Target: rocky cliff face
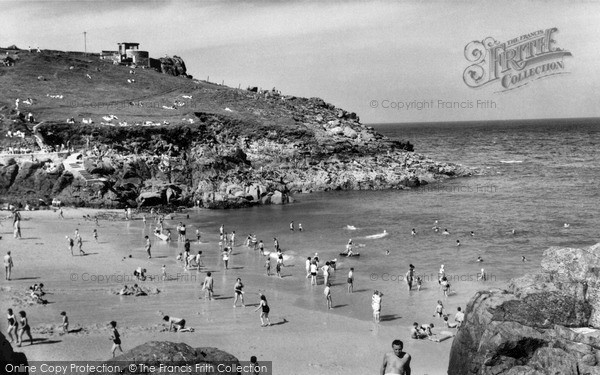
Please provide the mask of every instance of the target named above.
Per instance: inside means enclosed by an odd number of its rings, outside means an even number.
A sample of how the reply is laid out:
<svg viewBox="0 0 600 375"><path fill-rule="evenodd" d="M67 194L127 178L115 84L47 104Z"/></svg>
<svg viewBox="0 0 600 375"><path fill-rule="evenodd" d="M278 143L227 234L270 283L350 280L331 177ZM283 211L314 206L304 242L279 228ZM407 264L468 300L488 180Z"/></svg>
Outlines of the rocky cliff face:
<svg viewBox="0 0 600 375"><path fill-rule="evenodd" d="M203 373L211 375L224 374L240 374L234 370L240 363L236 357L216 348L209 347L193 348L184 343L163 342L153 341L141 345L105 363L107 369L120 366L123 371L107 372L102 374L128 374L153 373L178 374L182 375ZM145 366L153 366L161 371L149 371ZM129 364L134 365L132 368Z"/></svg>
<svg viewBox="0 0 600 375"><path fill-rule="evenodd" d="M466 324L460 328L452 345L448 375L527 375L532 374L547 375L554 374L569 375L600 374L600 252L600 244L581 249L553 247L545 251L541 266L541 272L512 280L506 290L479 291L471 300L466 308Z"/></svg>
<svg viewBox="0 0 600 375"><path fill-rule="evenodd" d="M209 208L241 207L256 204L284 204L292 201L290 194L332 190L367 190L416 187L438 179L471 173L460 166L439 163L408 150L412 145L389 139L360 123L354 114L349 114L317 99L288 98L284 103L287 116L291 113L296 119L280 126L250 119L198 112L194 121L188 125L111 127L99 125L82 126L59 123L39 125L38 132L47 143L57 145L66 143L86 145L83 151L88 178L77 177L62 167L48 168L48 162L40 161L0 166L0 193L30 199L41 198L47 200L58 198L64 203L102 207L137 206L165 204L188 205L198 202ZM88 145L83 139L93 139Z"/></svg>
<svg viewBox="0 0 600 375"><path fill-rule="evenodd" d="M91 57L84 59L66 53L26 54L23 62L0 78L0 104L6 98L31 97L33 102L25 108L35 114L36 123L27 123L12 106L0 106L0 152L9 149L41 150L64 150L65 146L83 154L84 170L61 164L56 155L49 161L42 152L15 162L6 157L0 158L0 194L3 202L36 204L39 199L49 202L56 198L66 204L105 207L164 205L189 206L198 202L209 208L243 207L258 204L283 204L291 202L293 194L332 190L407 189L449 177L470 175L471 171L456 165L439 163L413 152L411 143L386 138L370 127L360 123L358 116L317 98L303 98L281 95L278 91L242 90L195 80L170 77L187 74L184 61L175 56L160 59L161 75L150 69L133 70ZM45 91L66 94L41 96L37 76L62 71L45 81ZM18 131L24 138L13 136Z"/></svg>
<svg viewBox="0 0 600 375"><path fill-rule="evenodd" d="M24 353L20 352L15 352L12 347L12 346L0 331L0 365L1 373L5 373L7 370L7 365L12 365L16 367L20 365L27 365L28 363L27 358Z"/></svg>

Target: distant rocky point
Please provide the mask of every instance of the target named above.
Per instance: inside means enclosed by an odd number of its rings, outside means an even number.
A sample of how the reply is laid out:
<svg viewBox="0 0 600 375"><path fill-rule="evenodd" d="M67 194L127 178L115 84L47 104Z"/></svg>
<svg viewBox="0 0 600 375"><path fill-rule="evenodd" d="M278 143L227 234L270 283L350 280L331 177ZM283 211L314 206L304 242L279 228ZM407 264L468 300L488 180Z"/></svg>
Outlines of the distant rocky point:
<svg viewBox="0 0 600 375"><path fill-rule="evenodd" d="M63 204L98 207L150 206L159 205L188 206L199 204L208 208L243 207L258 204L283 204L292 202L294 194L333 190L364 190L413 188L446 178L470 175L473 171L454 164L436 162L413 151L413 145L405 141L390 139L361 123L358 116L317 98L303 98L281 94L278 90L236 89L203 81L179 78L186 75L185 63L178 57L160 59L162 74L146 69L123 66L101 56L57 51L28 52L20 50L15 65L0 67L0 193L6 201L35 204L59 199Z"/></svg>
<svg viewBox="0 0 600 375"><path fill-rule="evenodd" d="M465 323L459 330L452 345L448 375L596 375L600 373L600 243L590 247L581 249L552 247L544 252L541 271L512 280L506 290L479 291L467 305Z"/></svg>

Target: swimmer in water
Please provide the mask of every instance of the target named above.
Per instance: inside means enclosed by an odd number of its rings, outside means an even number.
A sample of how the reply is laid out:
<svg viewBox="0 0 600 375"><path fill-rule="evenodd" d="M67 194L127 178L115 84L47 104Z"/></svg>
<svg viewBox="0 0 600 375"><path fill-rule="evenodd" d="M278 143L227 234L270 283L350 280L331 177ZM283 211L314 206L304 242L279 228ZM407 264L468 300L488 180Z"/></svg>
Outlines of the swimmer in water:
<svg viewBox="0 0 600 375"><path fill-rule="evenodd" d="M514 235L516 235L516 230L514 229L512 229L511 233Z"/></svg>
<svg viewBox="0 0 600 375"><path fill-rule="evenodd" d="M389 255L390 253L390 251L388 250L386 250L385 255Z"/></svg>
<svg viewBox="0 0 600 375"><path fill-rule="evenodd" d="M522 256L522 262L524 262L528 261L526 257L524 256Z"/></svg>
<svg viewBox="0 0 600 375"><path fill-rule="evenodd" d="M446 228L445 228L442 234L445 235L449 235L450 234Z"/></svg>
<svg viewBox="0 0 600 375"><path fill-rule="evenodd" d="M483 258L482 260L481 256L478 256L477 258L477 262L483 262Z"/></svg>
<svg viewBox="0 0 600 375"><path fill-rule="evenodd" d="M459 247L461 245L460 240L457 239L456 242L456 246Z"/></svg>
<svg viewBox="0 0 600 375"><path fill-rule="evenodd" d="M564 223L564 228L566 228L570 227L570 224L566 223Z"/></svg>
<svg viewBox="0 0 600 375"><path fill-rule="evenodd" d="M473 231L471 231L470 234L473 238L475 235Z"/></svg>
<svg viewBox="0 0 600 375"><path fill-rule="evenodd" d="M411 235L414 236L418 233L416 231L414 227L411 232Z"/></svg>

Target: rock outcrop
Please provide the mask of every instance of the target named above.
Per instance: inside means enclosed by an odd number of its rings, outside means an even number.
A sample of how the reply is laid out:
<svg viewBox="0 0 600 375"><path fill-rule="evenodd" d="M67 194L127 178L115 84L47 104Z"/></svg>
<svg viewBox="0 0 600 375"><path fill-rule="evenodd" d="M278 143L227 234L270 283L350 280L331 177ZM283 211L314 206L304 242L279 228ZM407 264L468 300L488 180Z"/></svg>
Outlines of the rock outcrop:
<svg viewBox="0 0 600 375"><path fill-rule="evenodd" d="M16 367L22 365L27 365L28 363L27 358L24 353L20 352L15 352L12 346L5 337L3 333L0 332L0 369L2 369L0 373L5 373L6 370L8 372L7 365L11 365Z"/></svg>
<svg viewBox="0 0 600 375"><path fill-rule="evenodd" d="M581 249L553 247L545 250L540 272L511 280L506 290L498 289L478 292L467 305L465 323L459 330L452 345L448 375L520 375L531 374L548 375L552 374L571 375L600 374L600 254L600 243L590 247Z"/></svg>
<svg viewBox="0 0 600 375"><path fill-rule="evenodd" d="M175 76L182 76L187 77L187 71L185 63L181 57L177 56L169 57L168 56L159 59L161 66L161 72L165 74L169 74Z"/></svg>
<svg viewBox="0 0 600 375"><path fill-rule="evenodd" d="M123 371L105 371L101 374L132 374L151 373L178 374L182 375L203 373L208 375L225 374L237 375L239 373L236 369L240 364L236 357L219 349L210 347L194 348L184 343L179 343L152 341L136 347L122 355L105 362L101 369L114 369L119 368ZM148 370L149 366L154 366L155 371ZM92 375L100 372L93 372Z"/></svg>
<svg viewBox="0 0 600 375"><path fill-rule="evenodd" d="M173 207L197 205L213 208L242 207L259 204L286 204L292 202L294 194L333 190L409 189L450 177L465 176L474 172L457 165L440 163L415 153L410 142L387 138L361 122L358 116L317 98L304 98L281 94L278 90L237 89L198 80L173 77L187 75L185 64L178 56L151 59L151 69L132 69L89 56L82 60L80 56L54 51L27 54L12 74L19 77L18 93L5 75L0 78L0 131L0 152L0 196L5 203L34 205L40 199L47 202L57 199L67 205L107 207L169 205ZM32 104L27 106L39 123L28 123L6 98L32 97ZM61 95L40 95L38 78L40 74L53 75L43 90ZM61 159L69 153L81 154L82 158Z"/></svg>

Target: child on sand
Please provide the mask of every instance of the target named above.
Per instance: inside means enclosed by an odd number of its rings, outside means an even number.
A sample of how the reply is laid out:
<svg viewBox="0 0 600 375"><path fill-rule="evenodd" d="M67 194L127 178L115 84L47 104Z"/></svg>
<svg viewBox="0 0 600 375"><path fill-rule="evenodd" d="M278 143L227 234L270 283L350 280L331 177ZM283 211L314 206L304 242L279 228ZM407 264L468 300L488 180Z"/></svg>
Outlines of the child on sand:
<svg viewBox="0 0 600 375"><path fill-rule="evenodd" d="M324 293L326 301L327 309L332 309L332 299L330 285L331 287L330 283L327 283L324 290Z"/></svg>
<svg viewBox="0 0 600 375"><path fill-rule="evenodd" d="M62 325L63 333L68 334L69 332L68 328L69 324L68 318L65 311L63 311L59 314L62 316Z"/></svg>
<svg viewBox="0 0 600 375"><path fill-rule="evenodd" d="M432 316L436 316L436 315L441 318L443 316L443 312L444 308L441 300L438 300L437 303L437 305L435 309L435 314Z"/></svg>
<svg viewBox="0 0 600 375"><path fill-rule="evenodd" d="M118 348L123 354L123 351L121 347L121 342L120 335L116 328L117 324L117 322L116 321L112 321L109 323L112 329L110 340L114 341L113 342L113 345L111 350L113 359L115 357L115 353Z"/></svg>
<svg viewBox="0 0 600 375"><path fill-rule="evenodd" d="M422 278L419 276L417 276L416 279L417 290L420 291L422 286Z"/></svg>
<svg viewBox="0 0 600 375"><path fill-rule="evenodd" d="M260 294L260 298L261 300L258 307L255 309L255 313L257 310L262 309L260 317L261 321L261 327L268 326L266 325L270 326L271 324L269 319L269 315L270 309L267 302L266 298L264 295ZM265 325L265 321L267 322Z"/></svg>

